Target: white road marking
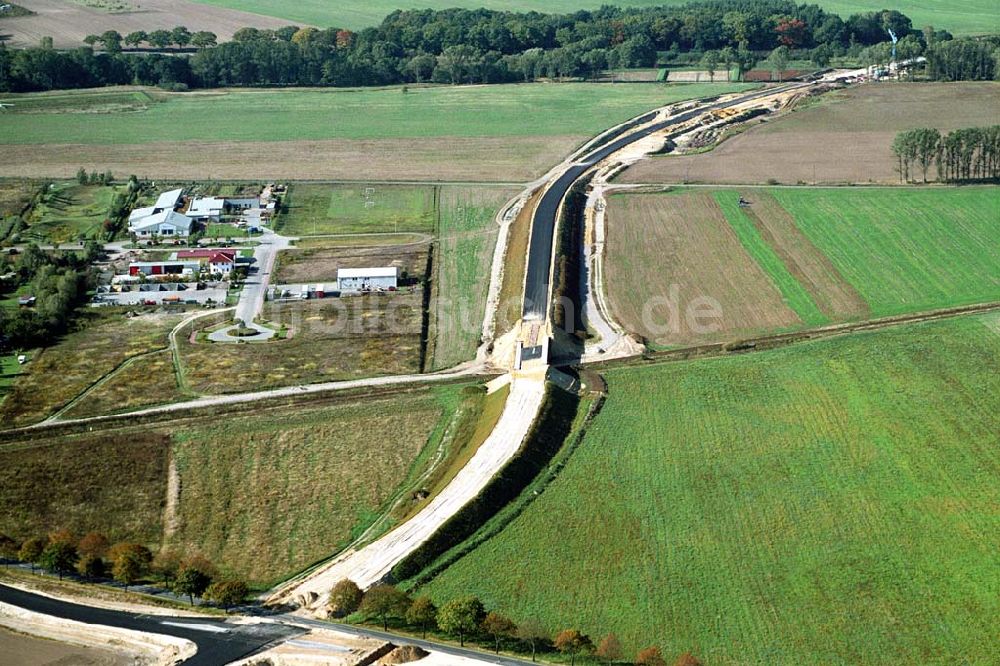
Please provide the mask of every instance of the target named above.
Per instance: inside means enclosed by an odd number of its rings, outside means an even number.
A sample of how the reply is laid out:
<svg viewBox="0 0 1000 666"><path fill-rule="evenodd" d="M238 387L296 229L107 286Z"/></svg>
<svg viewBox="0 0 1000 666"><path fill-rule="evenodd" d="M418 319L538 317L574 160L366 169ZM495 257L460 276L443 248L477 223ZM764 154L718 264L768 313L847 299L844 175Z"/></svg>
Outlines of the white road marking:
<svg viewBox="0 0 1000 666"><path fill-rule="evenodd" d="M161 621L160 624L164 625L177 627L199 631L214 633L228 633L230 629L214 625L199 623L190 623L166 621Z"/></svg>

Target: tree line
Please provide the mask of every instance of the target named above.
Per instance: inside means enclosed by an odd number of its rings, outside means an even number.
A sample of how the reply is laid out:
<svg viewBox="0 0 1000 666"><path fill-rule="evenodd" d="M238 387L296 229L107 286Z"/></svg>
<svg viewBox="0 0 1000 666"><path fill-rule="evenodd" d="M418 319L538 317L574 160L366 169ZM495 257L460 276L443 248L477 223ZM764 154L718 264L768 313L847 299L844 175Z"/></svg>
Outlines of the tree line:
<svg viewBox="0 0 1000 666"><path fill-rule="evenodd" d="M568 657L572 666L578 657L594 658L608 665L622 661L625 656L621 642L612 632L596 643L581 631L571 628L552 633L536 620L517 623L501 613L488 610L477 596L455 598L437 606L429 596L414 597L393 585L379 584L364 591L352 581L345 579L334 585L329 596L328 609L332 617L358 619L362 621L377 620L385 631L391 622L419 630L425 639L429 630L435 628L443 634L458 639L463 648L467 640L485 641L498 654L505 647L517 647L529 652L534 662L539 651L555 650ZM632 662L640 666L667 666L659 646L650 646L639 651ZM700 666L700 661L690 653L684 653L674 662L675 666Z"/></svg>
<svg viewBox="0 0 1000 666"><path fill-rule="evenodd" d="M818 49L825 59L887 40L890 27L900 38L924 39L904 14L891 10L855 14L845 20L814 5L798 5L788 0L713 0L672 7L634 8L609 7L566 14L551 14L459 9L394 11L378 26L355 32L339 28L240 29L229 42L212 46L208 35L194 54L121 53L121 44L165 46L166 34L138 32L123 36L113 30L87 38L93 46L100 44L105 51L84 48L63 52L44 46L20 50L0 49L0 90L13 92L123 84L159 85L168 88L271 85L358 86L424 82L455 83L493 83L591 75L607 69L656 66L661 55L670 60L684 54L719 53L748 68L756 56L782 46L795 52ZM170 44L194 44L194 36L181 26L169 32ZM941 40L952 37L944 31L937 33Z"/></svg>
<svg viewBox="0 0 1000 666"><path fill-rule="evenodd" d="M924 183L931 165L935 166L938 180L952 182L993 180L1000 179L1000 124L988 127L958 129L943 135L936 129L921 128L899 132L893 141L892 150L898 161L898 170L902 181L909 182L915 178L918 168Z"/></svg>
<svg viewBox="0 0 1000 666"><path fill-rule="evenodd" d="M0 534L0 557L7 561L20 561L30 564L33 572L37 566L61 578L74 574L86 581L93 582L109 577L123 585L125 589L149 578L180 596L187 596L193 606L195 597L202 597L227 609L244 602L249 595L249 586L240 579L222 576L211 562L199 554L185 554L169 549L162 549L155 555L143 544L128 542L111 543L103 533L91 532L77 540L68 530L60 530L43 537L31 537L20 543L7 535Z"/></svg>

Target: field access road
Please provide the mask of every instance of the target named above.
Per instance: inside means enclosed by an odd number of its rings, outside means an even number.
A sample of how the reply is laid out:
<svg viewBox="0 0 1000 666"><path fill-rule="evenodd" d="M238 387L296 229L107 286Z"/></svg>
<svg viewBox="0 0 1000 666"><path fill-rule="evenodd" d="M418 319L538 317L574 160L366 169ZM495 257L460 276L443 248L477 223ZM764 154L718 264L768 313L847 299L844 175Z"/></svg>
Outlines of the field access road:
<svg viewBox="0 0 1000 666"><path fill-rule="evenodd" d="M351 579L364 590L384 579L395 565L431 536L462 507L478 495L521 446L541 405L545 389L544 374L514 378L502 414L493 430L469 461L446 487L414 516L377 540L359 549L349 548L328 563L297 578L277 589L268 599L268 603L291 603L315 610L325 606L329 590L340 580Z"/></svg>
<svg viewBox="0 0 1000 666"><path fill-rule="evenodd" d="M264 235L259 238L259 243L254 250L254 264L244 284L236 310L235 317L247 324L253 323L262 310L266 292L278 252L288 248L293 238L285 237L265 228Z"/></svg>
<svg viewBox="0 0 1000 666"><path fill-rule="evenodd" d="M147 633L173 636L189 640L197 646L197 653L183 663L193 666L219 666L250 656L274 644L305 633L304 629L280 623L236 624L208 617L155 616L86 606L56 599L0 584L0 601L37 613L78 622L116 627Z"/></svg>
<svg viewBox="0 0 1000 666"><path fill-rule="evenodd" d="M707 112L745 103L755 99L785 92L794 88L812 85L808 83L796 83L732 97L724 102L706 103L651 124L641 126L654 118L654 114L646 114L605 135L591 145L590 150L581 156L558 177L548 188L537 205L532 222L522 315L525 320L543 320L547 317L549 306L549 278L551 273L556 222L561 204L572 185L595 166L627 146L651 135L686 123ZM635 126L641 129L631 131Z"/></svg>

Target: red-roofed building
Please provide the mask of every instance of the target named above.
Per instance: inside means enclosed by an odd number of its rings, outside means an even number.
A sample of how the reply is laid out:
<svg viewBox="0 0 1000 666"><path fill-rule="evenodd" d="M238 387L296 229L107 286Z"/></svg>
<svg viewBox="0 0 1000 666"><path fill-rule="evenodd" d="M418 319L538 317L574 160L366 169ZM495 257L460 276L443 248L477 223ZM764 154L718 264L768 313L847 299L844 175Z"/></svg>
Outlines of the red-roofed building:
<svg viewBox="0 0 1000 666"><path fill-rule="evenodd" d="M194 250L184 250L176 252L175 257L178 260L196 260L203 264L207 264L210 272L226 275L235 267L237 254L236 250L210 249L198 249Z"/></svg>

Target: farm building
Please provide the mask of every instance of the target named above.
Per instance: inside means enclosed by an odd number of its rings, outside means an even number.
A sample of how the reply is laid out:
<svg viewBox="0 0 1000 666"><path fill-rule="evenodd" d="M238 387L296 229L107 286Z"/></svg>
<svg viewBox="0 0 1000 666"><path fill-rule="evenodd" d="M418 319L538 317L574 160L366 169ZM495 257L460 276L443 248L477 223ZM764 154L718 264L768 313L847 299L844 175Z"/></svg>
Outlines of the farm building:
<svg viewBox="0 0 1000 666"><path fill-rule="evenodd" d="M158 197L156 202L151 206L134 209L129 216L129 225L130 231L134 226L138 226L142 221L153 216L169 211L174 212L180 204L182 199L183 189L176 189L167 192L161 193Z"/></svg>
<svg viewBox="0 0 1000 666"><path fill-rule="evenodd" d="M172 237L187 237L190 233L193 220L185 215L178 213L171 209L148 216L134 222L130 219L129 226L129 231L139 237L163 236Z"/></svg>
<svg viewBox="0 0 1000 666"><path fill-rule="evenodd" d="M395 267L379 267L381 268L338 269L337 276L337 288L342 291L385 290L396 289L398 285L399 269Z"/></svg>
<svg viewBox="0 0 1000 666"><path fill-rule="evenodd" d="M199 261L153 261L151 262L134 262L129 265L129 275L132 276L144 275L148 276L196 274L200 273L201 265Z"/></svg>
<svg viewBox="0 0 1000 666"><path fill-rule="evenodd" d="M210 272L217 273L228 274L237 264L237 252L233 250L207 249L200 249L196 250L185 250L174 253L172 258L176 260L197 261L207 266Z"/></svg>
<svg viewBox="0 0 1000 666"><path fill-rule="evenodd" d="M215 197L199 197L191 200L185 214L193 219L197 221L207 221L216 222L220 221L226 206L226 199Z"/></svg>

